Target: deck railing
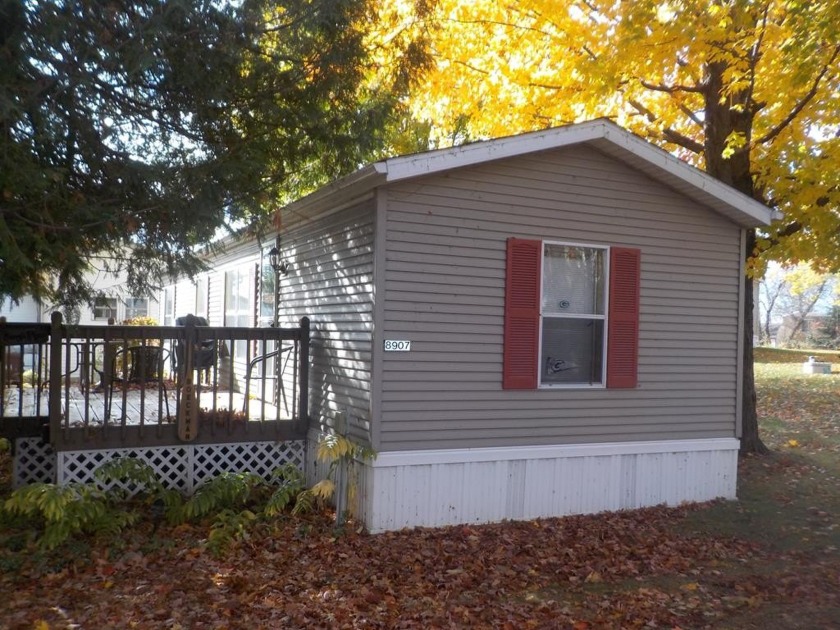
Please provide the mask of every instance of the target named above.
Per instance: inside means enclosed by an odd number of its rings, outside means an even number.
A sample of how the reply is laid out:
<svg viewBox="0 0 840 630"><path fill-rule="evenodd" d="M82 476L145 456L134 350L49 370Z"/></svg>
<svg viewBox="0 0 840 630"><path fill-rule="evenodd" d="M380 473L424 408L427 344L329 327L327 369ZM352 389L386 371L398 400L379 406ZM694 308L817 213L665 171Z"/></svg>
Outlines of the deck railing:
<svg viewBox="0 0 840 630"><path fill-rule="evenodd" d="M57 451L134 446L158 446L191 443L203 444L267 440L290 440L305 437L308 424L309 321L304 317L298 328L258 328L195 326L190 319L186 326L63 325L60 314L54 312L51 324L19 324L0 322L0 434L9 438L43 435Z"/></svg>

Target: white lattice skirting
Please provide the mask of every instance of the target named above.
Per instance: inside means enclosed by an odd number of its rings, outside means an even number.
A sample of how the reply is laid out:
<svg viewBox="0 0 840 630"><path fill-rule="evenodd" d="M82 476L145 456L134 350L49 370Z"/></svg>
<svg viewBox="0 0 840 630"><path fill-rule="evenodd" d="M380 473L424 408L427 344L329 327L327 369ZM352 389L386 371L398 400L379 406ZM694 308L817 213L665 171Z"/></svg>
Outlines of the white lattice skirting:
<svg viewBox="0 0 840 630"><path fill-rule="evenodd" d="M646 442L470 449L382 452L374 461L361 464L361 491L354 509L372 533L417 526L436 526L529 519L709 500L715 498L736 498L738 439L731 438Z"/></svg>
<svg viewBox="0 0 840 630"><path fill-rule="evenodd" d="M172 446L108 449L53 452L51 448L39 440L26 438L17 441L16 446L14 482L16 486L37 481L55 481L61 484L76 482L85 483L94 481L94 471L105 462L118 457L135 457L148 463L166 486L188 494L205 481L223 472L252 472L267 478L275 468L290 463L304 470L306 447L305 441L276 442L245 442L203 445L176 445Z"/></svg>
<svg viewBox="0 0 840 630"><path fill-rule="evenodd" d="M15 452L13 462L13 484L15 488L31 483L51 483L56 481L56 456L50 445L39 438L17 438L15 442Z"/></svg>

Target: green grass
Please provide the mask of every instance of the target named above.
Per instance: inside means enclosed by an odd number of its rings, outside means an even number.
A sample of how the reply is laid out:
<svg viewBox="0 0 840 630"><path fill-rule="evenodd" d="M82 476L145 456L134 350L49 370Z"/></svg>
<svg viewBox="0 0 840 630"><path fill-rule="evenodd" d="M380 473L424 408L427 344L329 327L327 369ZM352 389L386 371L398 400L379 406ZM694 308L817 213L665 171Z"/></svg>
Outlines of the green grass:
<svg viewBox="0 0 840 630"><path fill-rule="evenodd" d="M772 452L767 456L741 458L739 463L738 502L718 502L709 509L692 513L685 523L686 529L696 535L719 535L755 542L764 550L765 558L759 565L721 567L721 587L714 592L722 598L728 590L753 584L761 591L779 590L774 598L763 594L757 602L713 625L717 628L787 628L794 629L840 627L840 603L835 593L840 572L840 436L840 356L837 352L757 348L755 368L760 435ZM802 364L811 355L835 364L831 375L803 375Z"/></svg>
<svg viewBox="0 0 840 630"><path fill-rule="evenodd" d="M834 362L840 362L840 351L834 350L783 349L781 348L759 347L754 349L754 359L756 366L763 364L774 363L790 364L806 362L809 356L817 356L819 361Z"/></svg>

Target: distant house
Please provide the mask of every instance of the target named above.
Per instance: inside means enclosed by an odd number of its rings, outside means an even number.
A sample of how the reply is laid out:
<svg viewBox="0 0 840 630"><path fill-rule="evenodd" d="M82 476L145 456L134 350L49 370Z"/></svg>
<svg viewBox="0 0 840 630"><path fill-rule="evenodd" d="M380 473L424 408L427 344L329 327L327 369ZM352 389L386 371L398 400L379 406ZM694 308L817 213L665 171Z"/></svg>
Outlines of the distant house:
<svg viewBox="0 0 840 630"><path fill-rule="evenodd" d="M107 324L109 320L119 322L137 317L156 316L158 309L156 297L136 297L125 291L125 275L112 273L103 268L97 268L95 258L88 275L93 288L102 293L92 306L84 305L77 312L69 313L62 311L66 322L81 324ZM43 303L29 296L25 296L16 304L8 298L0 303L0 315L10 322L50 322L50 313L58 308L53 304Z"/></svg>
<svg viewBox="0 0 840 630"><path fill-rule="evenodd" d="M777 328L775 338L776 344L783 346L789 346L795 344L807 343L807 340L820 333L824 328L829 318L825 315L810 314L803 318L793 315L785 315L782 321Z"/></svg>
<svg viewBox="0 0 840 630"><path fill-rule="evenodd" d="M321 432L346 422L350 436L378 451L375 461L361 462L356 511L372 531L541 517L735 496L741 405L745 231L774 219L769 209L612 124L602 120L381 161L329 185L279 211L283 255L293 271L280 283L280 324L291 325L304 315L313 322L310 411ZM166 317L205 310L212 324L264 324L273 311L273 276L255 242L243 242L218 259L207 279L171 287L163 302Z"/></svg>

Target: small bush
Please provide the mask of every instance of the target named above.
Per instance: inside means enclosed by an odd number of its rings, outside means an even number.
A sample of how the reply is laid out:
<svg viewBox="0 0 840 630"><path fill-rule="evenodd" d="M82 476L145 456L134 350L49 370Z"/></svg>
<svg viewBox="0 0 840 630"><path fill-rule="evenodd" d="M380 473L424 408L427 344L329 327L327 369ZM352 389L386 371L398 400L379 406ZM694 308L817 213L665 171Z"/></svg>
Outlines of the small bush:
<svg viewBox="0 0 840 630"><path fill-rule="evenodd" d="M37 383L37 374L32 370L25 370L21 376L21 384L25 386L35 386Z"/></svg>
<svg viewBox="0 0 840 630"><path fill-rule="evenodd" d="M136 317L127 319L122 322L123 325L140 326L158 326L158 322L155 318L148 316L140 316Z"/></svg>
<svg viewBox="0 0 840 630"><path fill-rule="evenodd" d="M75 484L59 485L48 483L38 483L25 486L15 491L4 504L4 509L10 513L28 519L42 531L38 544L48 549L52 549L60 545L76 534L89 533L97 533L116 534L137 520L136 514L115 509L106 493L98 489L92 484Z"/></svg>
<svg viewBox="0 0 840 630"><path fill-rule="evenodd" d="M313 510L319 492L306 489L303 473L291 463L274 470L268 481L251 472L225 472L211 479L198 488L191 497L185 498L177 491L165 488L152 467L137 458L124 457L113 459L101 465L94 473L96 481L92 483L62 485L40 483L28 485L13 492L0 511L3 524L27 533L27 541L31 540L31 532L35 532L38 546L50 550L70 541L78 534L99 534L115 536L140 520L142 516L151 517L155 529L164 518L171 524L209 519L210 525L207 541L207 550L217 555L226 551L234 542L247 539L249 527L260 520L276 518L284 513L296 515ZM12 558L3 562L15 562Z"/></svg>

